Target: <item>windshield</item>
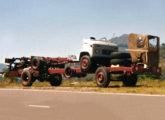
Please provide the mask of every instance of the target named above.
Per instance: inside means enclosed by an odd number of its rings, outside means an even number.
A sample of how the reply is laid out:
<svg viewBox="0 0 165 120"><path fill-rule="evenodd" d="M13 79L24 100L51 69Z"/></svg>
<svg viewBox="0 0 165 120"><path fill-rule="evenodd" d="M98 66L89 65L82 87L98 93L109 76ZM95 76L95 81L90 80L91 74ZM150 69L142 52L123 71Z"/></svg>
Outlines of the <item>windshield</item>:
<svg viewBox="0 0 165 120"><path fill-rule="evenodd" d="M156 37L151 37L147 38L149 39L149 47L152 48L157 48L158 46L158 38Z"/></svg>

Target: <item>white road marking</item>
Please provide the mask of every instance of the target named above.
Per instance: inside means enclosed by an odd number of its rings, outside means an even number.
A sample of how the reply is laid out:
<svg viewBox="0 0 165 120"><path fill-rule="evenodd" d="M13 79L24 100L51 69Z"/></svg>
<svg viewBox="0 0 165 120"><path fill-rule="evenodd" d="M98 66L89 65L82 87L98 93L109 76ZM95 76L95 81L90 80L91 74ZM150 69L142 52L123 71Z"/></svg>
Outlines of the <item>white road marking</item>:
<svg viewBox="0 0 165 120"><path fill-rule="evenodd" d="M49 109L51 107L49 106L37 105L28 105L28 107L40 108L44 108Z"/></svg>
<svg viewBox="0 0 165 120"><path fill-rule="evenodd" d="M32 89L20 89L18 88L14 89L16 88L10 89L4 88L0 88L0 90L6 91L4 90L12 91L10 90L14 91L13 90L17 91L21 91L22 90L22 91L33 92L49 92L64 93L70 93L85 94L95 94L110 95L115 95L130 96L137 96L152 97L165 97L165 95L155 94L140 94L126 93L110 93L96 92L91 92L77 91L73 91L59 90L44 90Z"/></svg>

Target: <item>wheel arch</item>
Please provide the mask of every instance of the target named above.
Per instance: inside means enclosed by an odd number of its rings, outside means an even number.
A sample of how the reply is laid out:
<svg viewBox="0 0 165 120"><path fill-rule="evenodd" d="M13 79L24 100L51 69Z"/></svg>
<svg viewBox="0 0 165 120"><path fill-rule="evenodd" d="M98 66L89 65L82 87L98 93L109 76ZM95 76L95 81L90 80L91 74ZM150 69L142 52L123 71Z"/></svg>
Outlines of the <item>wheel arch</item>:
<svg viewBox="0 0 165 120"><path fill-rule="evenodd" d="M90 56L89 52L84 51L80 53L79 60L80 60L82 56L86 55Z"/></svg>

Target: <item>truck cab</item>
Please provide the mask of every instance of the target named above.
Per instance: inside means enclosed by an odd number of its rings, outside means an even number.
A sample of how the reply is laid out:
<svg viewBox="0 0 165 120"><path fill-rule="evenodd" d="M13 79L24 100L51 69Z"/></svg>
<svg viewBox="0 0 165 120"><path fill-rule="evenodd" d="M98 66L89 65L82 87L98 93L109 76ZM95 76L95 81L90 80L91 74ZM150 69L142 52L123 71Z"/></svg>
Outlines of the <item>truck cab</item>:
<svg viewBox="0 0 165 120"><path fill-rule="evenodd" d="M81 67L82 71L89 71L89 69L94 68L94 69L98 66L105 65L103 66L107 66L109 65L110 55L111 52L117 52L118 50L118 46L116 44L112 43L105 38L99 39L101 40L97 40L93 37L88 38L90 39L84 39L83 42L83 48L81 52L80 53L79 59L81 64Z"/></svg>
<svg viewBox="0 0 165 120"><path fill-rule="evenodd" d="M154 67L158 67L159 63L159 56L160 42L159 37L151 35L134 34L130 34L129 37L129 50L131 55L132 61L132 62L138 64L142 64L146 66L148 68Z"/></svg>

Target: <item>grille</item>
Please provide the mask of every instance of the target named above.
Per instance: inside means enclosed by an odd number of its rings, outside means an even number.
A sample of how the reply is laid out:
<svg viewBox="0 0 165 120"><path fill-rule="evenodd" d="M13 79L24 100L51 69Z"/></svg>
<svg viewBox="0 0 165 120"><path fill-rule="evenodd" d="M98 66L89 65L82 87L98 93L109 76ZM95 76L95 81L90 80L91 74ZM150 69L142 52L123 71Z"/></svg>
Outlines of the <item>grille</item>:
<svg viewBox="0 0 165 120"><path fill-rule="evenodd" d="M102 50L102 54L106 55L110 55L111 51L109 50L104 50L106 49Z"/></svg>

